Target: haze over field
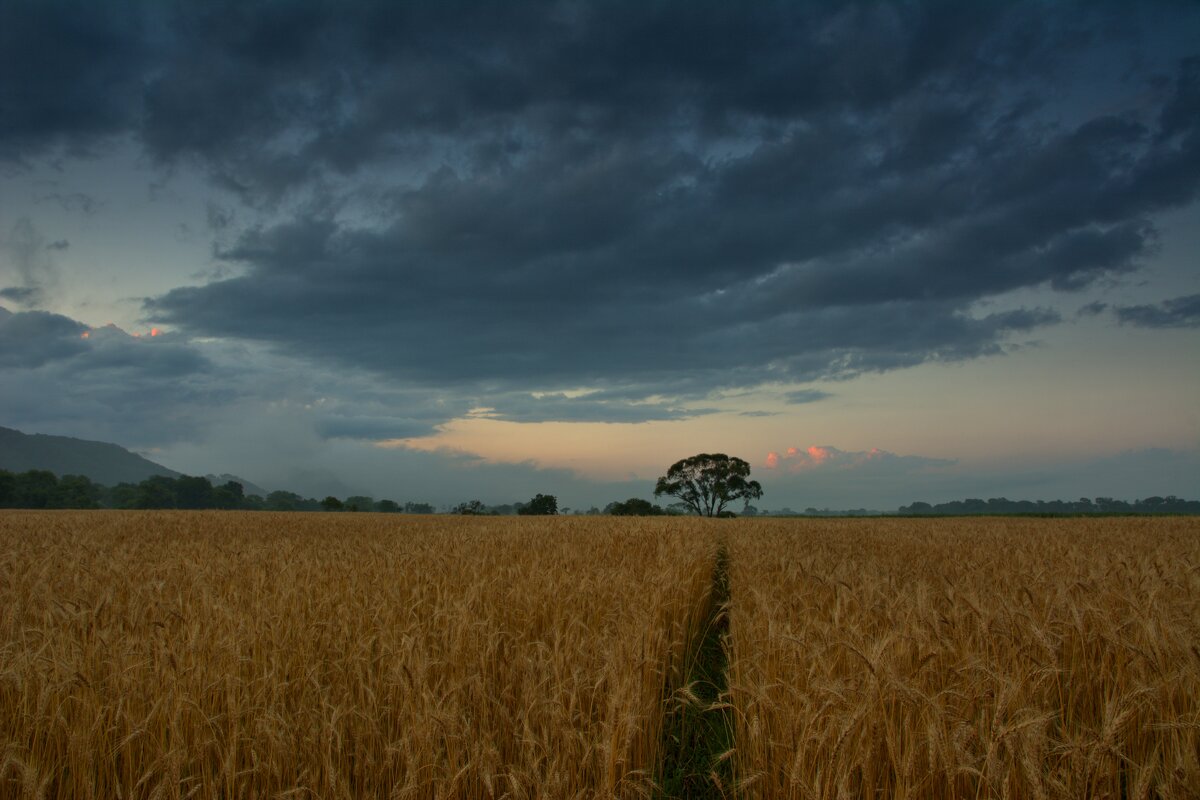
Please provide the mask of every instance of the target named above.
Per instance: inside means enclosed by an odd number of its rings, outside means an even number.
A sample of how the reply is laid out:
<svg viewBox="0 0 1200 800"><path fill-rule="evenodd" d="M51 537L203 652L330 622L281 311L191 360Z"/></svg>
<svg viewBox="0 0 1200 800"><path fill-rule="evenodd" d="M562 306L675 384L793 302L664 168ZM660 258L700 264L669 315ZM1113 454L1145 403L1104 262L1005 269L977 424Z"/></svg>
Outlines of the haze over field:
<svg viewBox="0 0 1200 800"><path fill-rule="evenodd" d="M751 461L767 507L886 508L965 497L1195 496L1200 470L1200 6L1181 2L827 4L519 3L500 4L43 2L16 0L0 7L0 426L121 443L181 473L226 473L316 496L357 492L445 504L475 497L492 504L553 492L564 506L586 507L649 492L670 463L697 452L727 452Z"/></svg>

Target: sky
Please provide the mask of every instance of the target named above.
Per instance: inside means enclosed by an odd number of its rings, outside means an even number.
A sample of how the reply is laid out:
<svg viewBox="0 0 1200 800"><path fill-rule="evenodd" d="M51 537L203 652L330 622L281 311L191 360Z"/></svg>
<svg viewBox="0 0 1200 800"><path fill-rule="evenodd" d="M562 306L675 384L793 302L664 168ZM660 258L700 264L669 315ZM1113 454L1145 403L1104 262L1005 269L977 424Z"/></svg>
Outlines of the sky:
<svg viewBox="0 0 1200 800"><path fill-rule="evenodd" d="M583 508L650 493L671 463L701 451L745 458L765 490L759 508L891 509L918 499L1200 496L1200 4L1185 2L504 2L251 2L8 0L0 11L0 426L117 442L183 473L227 473L312 496L360 494L449 505L473 498L495 505L553 492L562 506Z"/></svg>

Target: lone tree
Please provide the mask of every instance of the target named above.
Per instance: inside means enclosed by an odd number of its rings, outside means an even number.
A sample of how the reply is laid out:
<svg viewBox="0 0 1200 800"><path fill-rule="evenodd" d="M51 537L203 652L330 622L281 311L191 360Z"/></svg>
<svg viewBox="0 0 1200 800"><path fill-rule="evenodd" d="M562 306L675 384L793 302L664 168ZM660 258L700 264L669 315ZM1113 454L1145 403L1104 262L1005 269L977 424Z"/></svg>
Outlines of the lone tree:
<svg viewBox="0 0 1200 800"><path fill-rule="evenodd" d="M544 495L539 493L527 503L517 508L517 515L556 515L558 512L556 496L551 495Z"/></svg>
<svg viewBox="0 0 1200 800"><path fill-rule="evenodd" d="M654 493L656 497L665 494L677 497L698 515L713 517L722 515L727 505L734 501L756 499L762 497L762 488L757 481L748 480L750 465L744 460L722 454L700 454L678 461L669 468L667 475L659 478Z"/></svg>

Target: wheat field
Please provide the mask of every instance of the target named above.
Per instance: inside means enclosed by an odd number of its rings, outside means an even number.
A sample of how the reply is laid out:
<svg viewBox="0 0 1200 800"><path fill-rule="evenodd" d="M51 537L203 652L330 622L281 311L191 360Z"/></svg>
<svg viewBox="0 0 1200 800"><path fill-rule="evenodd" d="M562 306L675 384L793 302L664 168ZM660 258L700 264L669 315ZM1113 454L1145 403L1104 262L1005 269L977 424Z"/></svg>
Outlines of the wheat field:
<svg viewBox="0 0 1200 800"><path fill-rule="evenodd" d="M662 696L667 670L679 671L695 610L710 586L716 538L690 526L660 526L652 532L607 520L419 518L379 515L89 512L12 513L0 517L0 796L40 798L635 797L650 792L659 753Z"/></svg>
<svg viewBox="0 0 1200 800"><path fill-rule="evenodd" d="M700 520L695 518L504 518L212 512L0 512L0 798L590 798L663 796L662 764L691 762L665 750L691 738L669 728L689 702L726 721L729 735L706 778L710 796L771 798L1188 798L1200 784L1200 521L1189 519ZM702 702L693 678L702 640L716 629L711 616L717 564L728 565L721 696Z"/></svg>
<svg viewBox="0 0 1200 800"><path fill-rule="evenodd" d="M730 691L740 795L765 798L1192 798L1200 796L1200 522L1186 518L1065 519L828 520L757 522L730 537Z"/></svg>

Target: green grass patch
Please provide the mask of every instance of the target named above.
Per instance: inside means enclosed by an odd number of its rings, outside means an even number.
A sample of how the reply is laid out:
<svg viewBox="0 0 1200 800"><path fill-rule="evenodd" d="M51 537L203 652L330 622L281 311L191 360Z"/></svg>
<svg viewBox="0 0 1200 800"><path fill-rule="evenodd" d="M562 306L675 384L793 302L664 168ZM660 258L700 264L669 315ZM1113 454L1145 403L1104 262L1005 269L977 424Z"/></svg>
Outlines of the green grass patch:
<svg viewBox="0 0 1200 800"><path fill-rule="evenodd" d="M659 782L661 798L721 798L729 796L732 783L732 760L729 756L733 747L732 721L723 703L726 699L728 659L725 644L729 628L728 604L729 596L728 556L723 545L718 552L714 569L712 588L708 595L706 615L699 640L693 647L688 667L678 686L668 688L663 733L664 757Z"/></svg>

